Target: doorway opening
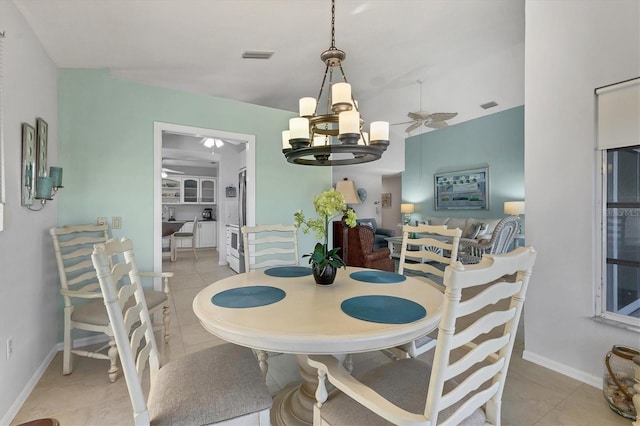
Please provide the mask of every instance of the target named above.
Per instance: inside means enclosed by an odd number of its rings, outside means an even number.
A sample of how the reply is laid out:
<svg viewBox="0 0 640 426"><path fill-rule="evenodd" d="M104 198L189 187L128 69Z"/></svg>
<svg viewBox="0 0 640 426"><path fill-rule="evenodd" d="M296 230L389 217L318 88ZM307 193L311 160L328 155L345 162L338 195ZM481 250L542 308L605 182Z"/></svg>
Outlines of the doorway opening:
<svg viewBox="0 0 640 426"><path fill-rule="evenodd" d="M161 189L163 168L167 169L171 167L163 165L163 139L169 135L185 135L193 138L194 150L200 149L199 142L205 138L217 139L245 145L242 168L246 167L246 223L250 226L255 225L255 136L251 135L204 128L159 122L154 122L154 129L154 252L154 271L162 271L162 226L163 206ZM226 263L225 227L230 219L225 215L227 199L225 195L225 189L231 181L237 183L238 165L227 165L218 157L211 155L211 162L217 162L218 175L216 192L218 196L217 233L217 247L221 264ZM157 288L161 287L160 279L153 285Z"/></svg>

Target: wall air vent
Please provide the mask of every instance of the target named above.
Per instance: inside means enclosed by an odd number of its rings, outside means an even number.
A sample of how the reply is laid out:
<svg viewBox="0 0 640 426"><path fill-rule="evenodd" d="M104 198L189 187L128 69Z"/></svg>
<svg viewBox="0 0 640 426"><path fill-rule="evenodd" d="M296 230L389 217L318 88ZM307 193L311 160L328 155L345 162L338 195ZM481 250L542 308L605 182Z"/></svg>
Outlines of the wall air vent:
<svg viewBox="0 0 640 426"><path fill-rule="evenodd" d="M495 101L491 101L480 105L482 108L486 110L487 109L492 108L498 105Z"/></svg>
<svg viewBox="0 0 640 426"><path fill-rule="evenodd" d="M276 52L270 51L244 51L242 54L242 58L245 59L270 59L273 55Z"/></svg>

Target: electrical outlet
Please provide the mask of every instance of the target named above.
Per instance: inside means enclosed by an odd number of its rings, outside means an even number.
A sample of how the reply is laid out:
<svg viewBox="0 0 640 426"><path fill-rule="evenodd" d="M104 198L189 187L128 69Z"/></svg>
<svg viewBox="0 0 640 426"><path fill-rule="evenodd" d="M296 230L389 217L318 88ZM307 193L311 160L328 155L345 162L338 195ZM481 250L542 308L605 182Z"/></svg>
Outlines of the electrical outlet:
<svg viewBox="0 0 640 426"><path fill-rule="evenodd" d="M13 349L14 351L13 343L13 339L11 336L7 339L6 344L6 359L9 360L13 355Z"/></svg>
<svg viewBox="0 0 640 426"><path fill-rule="evenodd" d="M122 225L122 218L118 216L114 216L113 218L112 216L112 229L121 229Z"/></svg>
<svg viewBox="0 0 640 426"><path fill-rule="evenodd" d="M107 217L98 217L97 220L97 225L100 225L107 224L108 220L107 221Z"/></svg>

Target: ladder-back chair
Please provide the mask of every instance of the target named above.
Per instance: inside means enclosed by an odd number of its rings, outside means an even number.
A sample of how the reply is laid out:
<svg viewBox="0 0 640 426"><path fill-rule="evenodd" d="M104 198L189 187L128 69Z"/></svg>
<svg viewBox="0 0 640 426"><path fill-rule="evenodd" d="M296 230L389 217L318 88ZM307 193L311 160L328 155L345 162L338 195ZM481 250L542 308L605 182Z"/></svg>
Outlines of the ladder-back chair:
<svg viewBox="0 0 640 426"><path fill-rule="evenodd" d="M185 356L160 367L159 355L136 264L132 244L129 239L110 239L105 243L95 245L92 256L119 353L133 409L133 417L135 425L164 424L182 425L225 424L251 424L268 425L272 399L250 349L228 343L206 349ZM148 398L145 397L141 381L148 362L149 366L150 386ZM121 260L112 266L110 259L117 256Z"/></svg>
<svg viewBox="0 0 640 426"><path fill-rule="evenodd" d="M269 224L265 225L258 225L253 227L243 226L241 230L243 236L245 269L247 272L274 266L285 266L292 265L294 266L299 264L297 239L297 229L294 225Z"/></svg>
<svg viewBox="0 0 640 426"><path fill-rule="evenodd" d="M73 369L73 355L110 360L110 365L108 372L110 381L115 382L118 373L117 354L113 333L104 304L97 277L91 258L94 244L105 242L108 238L108 224L88 225L73 225L49 229L52 238L61 287L60 292L64 300L63 368L63 375L71 374ZM160 274L141 272L140 275L146 277L161 277L163 281L163 291L144 291L151 313L162 311L164 341L168 343L169 337L170 307L168 279L174 275L171 271ZM73 333L75 329L107 335L108 344L94 351L74 349Z"/></svg>
<svg viewBox="0 0 640 426"><path fill-rule="evenodd" d="M486 255L478 265L464 265L460 262L447 267L445 273L445 297L434 356L432 364L411 358L390 362L367 372L357 378L349 374L334 357L325 355L309 355L309 364L318 370L319 382L314 409L314 425L367 424L379 424L385 421L398 425L500 425L502 395L527 288L537 253L530 247L522 247L510 253L501 255ZM339 390L328 394L325 382L327 378Z"/></svg>
<svg viewBox="0 0 640 426"><path fill-rule="evenodd" d="M407 225L403 226L403 239L398 270L398 274L413 275L444 292L443 281L445 267L457 261L459 243L462 231L458 228L448 229L446 225L439 226L422 224L415 226ZM398 347L411 357L415 357L433 348L436 342L432 335L425 335L412 342Z"/></svg>

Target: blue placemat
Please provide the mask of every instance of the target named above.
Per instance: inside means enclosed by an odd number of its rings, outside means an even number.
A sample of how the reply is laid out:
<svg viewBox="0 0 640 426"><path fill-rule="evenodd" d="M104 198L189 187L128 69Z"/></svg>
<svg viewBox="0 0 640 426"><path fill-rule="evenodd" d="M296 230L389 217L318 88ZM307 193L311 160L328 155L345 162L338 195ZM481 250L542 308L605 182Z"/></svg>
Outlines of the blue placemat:
<svg viewBox="0 0 640 426"><path fill-rule="evenodd" d="M402 275L396 273L384 271L379 271L360 271L351 273L350 276L353 279L369 283L395 283L405 281L406 277Z"/></svg>
<svg viewBox="0 0 640 426"><path fill-rule="evenodd" d="M348 299L342 302L341 307L342 311L348 315L355 318L371 322L394 324L404 324L416 321L425 317L427 312L424 307L410 300L392 296L380 295L368 295L364 296L359 296Z"/></svg>
<svg viewBox="0 0 640 426"><path fill-rule="evenodd" d="M248 308L268 305L282 300L287 295L284 291L275 287L265 286L250 286L231 289L220 292L213 296L211 300L213 304L221 307L232 308Z"/></svg>
<svg viewBox="0 0 640 426"><path fill-rule="evenodd" d="M263 272L267 275L277 277L298 277L310 275L312 274L312 269L308 267L294 266L284 266L280 267L273 267L266 270Z"/></svg>

